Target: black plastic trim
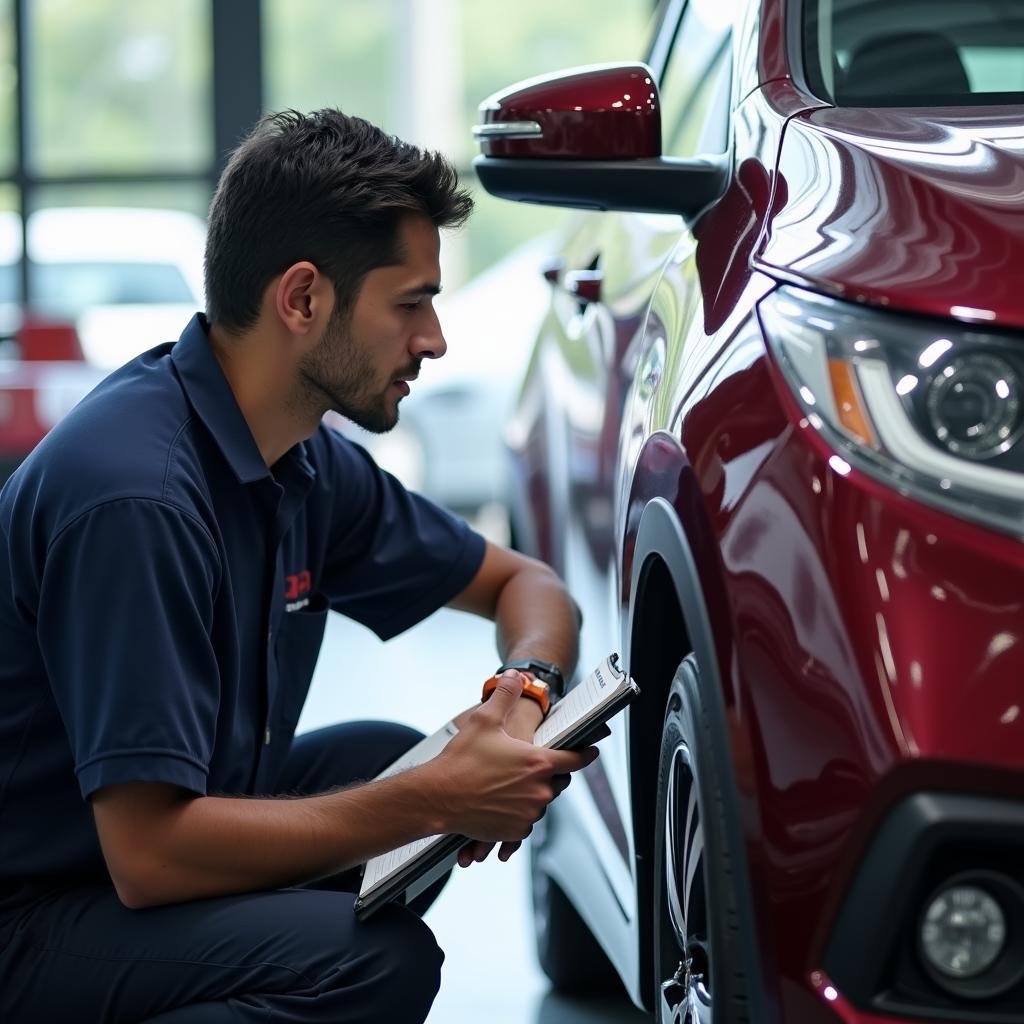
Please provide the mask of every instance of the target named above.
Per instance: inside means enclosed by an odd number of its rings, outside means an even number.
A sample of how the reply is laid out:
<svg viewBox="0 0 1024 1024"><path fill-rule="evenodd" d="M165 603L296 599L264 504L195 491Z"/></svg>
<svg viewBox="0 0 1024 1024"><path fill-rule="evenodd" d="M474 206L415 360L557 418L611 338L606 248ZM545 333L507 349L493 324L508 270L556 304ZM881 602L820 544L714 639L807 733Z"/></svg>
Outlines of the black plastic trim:
<svg viewBox="0 0 1024 1024"><path fill-rule="evenodd" d="M650 213L678 214L692 224L706 208L723 194L728 184L729 155L682 159L661 157L627 160L575 160L477 156L472 165L483 187L493 196L518 201L597 210Z"/></svg>
<svg viewBox="0 0 1024 1024"><path fill-rule="evenodd" d="M863 860L846 895L824 955L824 969L852 1004L871 1013L884 1009L932 1021L1009 1022L1020 1020L977 1005L958 1010L902 1005L886 998L884 1007L879 1005L878 993L885 985L885 973L899 939L899 929L892 926L916 917L912 903L915 898L915 886L907 884L909 871L921 870L945 844L970 840L972 844L1006 844L1024 849L1024 802L985 796L954 793L918 793L899 803L885 818Z"/></svg>
<svg viewBox="0 0 1024 1024"><path fill-rule="evenodd" d="M723 782L722 798L724 819L731 849L741 852L733 866L738 917L742 923L741 940L744 952L744 974L747 981L751 1020L764 1024L776 1018L769 1015L764 991L747 862L742 853L746 845L739 825L740 813L736 798L736 782L729 748L721 679L709 615L703 599L699 575L691 547L672 505L665 498L656 497L645 506L638 529L632 568L630 596L630 623L633 619L642 580L654 559L660 560L669 572L699 666L702 695L716 741L713 745L718 776ZM624 663L628 667L631 651L626 647Z"/></svg>

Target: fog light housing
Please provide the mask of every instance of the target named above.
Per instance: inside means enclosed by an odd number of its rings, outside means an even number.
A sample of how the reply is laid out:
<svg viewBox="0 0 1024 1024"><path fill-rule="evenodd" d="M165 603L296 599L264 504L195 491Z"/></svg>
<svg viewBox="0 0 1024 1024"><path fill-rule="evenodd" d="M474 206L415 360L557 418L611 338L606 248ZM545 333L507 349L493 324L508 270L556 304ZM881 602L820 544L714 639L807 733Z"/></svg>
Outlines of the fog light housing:
<svg viewBox="0 0 1024 1024"><path fill-rule="evenodd" d="M918 944L922 965L935 983L948 993L965 998L987 998L1005 991L1017 982L1024 972L1019 954L1024 940L1024 890L1009 877L992 872L974 871L949 878L925 900L918 927Z"/></svg>

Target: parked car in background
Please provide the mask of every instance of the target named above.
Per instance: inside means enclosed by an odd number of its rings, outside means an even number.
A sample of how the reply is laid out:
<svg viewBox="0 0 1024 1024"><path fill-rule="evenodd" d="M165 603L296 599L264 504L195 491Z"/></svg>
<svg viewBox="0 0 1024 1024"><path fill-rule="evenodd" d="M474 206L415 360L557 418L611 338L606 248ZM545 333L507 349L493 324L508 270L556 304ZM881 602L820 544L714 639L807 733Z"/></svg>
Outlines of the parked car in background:
<svg viewBox="0 0 1024 1024"><path fill-rule="evenodd" d="M581 669L618 647L643 696L612 724L601 758L553 805L533 836L539 959L557 988L586 991L617 980L663 1024L891 1024L905 1020L981 1024L1024 1020L1024 294L1018 282L1024 239L1024 12L1013 0L885 0L669 0L645 63L574 69L506 89L481 105L479 180L495 196L602 211L583 214L560 250L562 265L507 434L513 460L514 522L524 546L562 573L582 607Z"/></svg>
<svg viewBox="0 0 1024 1024"><path fill-rule="evenodd" d="M196 216L175 210L97 207L93 208L46 208L29 215L27 226L31 302L24 309L19 299L18 274L22 248L22 225L17 213L0 212L0 336L7 338L0 350L0 484L51 427L109 371L156 344L175 339L194 312L204 308L203 287L204 223Z"/></svg>
<svg viewBox="0 0 1024 1024"><path fill-rule="evenodd" d="M28 253L31 264L30 308L34 314L75 324L87 362L109 371L156 344L177 338L188 319L205 306L203 285L204 221L184 211L145 208L69 207L40 209L29 216L27 225ZM17 283L18 265L23 247L19 215L5 212L0 218L0 321L6 325L20 317Z"/></svg>
<svg viewBox="0 0 1024 1024"><path fill-rule="evenodd" d="M444 292L434 301L448 347L443 359L425 361L410 394L401 403L399 425L386 434L373 435L347 424L340 428L370 450L378 462L411 487L451 509L473 515L486 505L504 510L510 501L502 438L510 418L530 350L530 326L538 327L547 309L549 288L543 276L553 238L544 236L526 243L461 287Z"/></svg>

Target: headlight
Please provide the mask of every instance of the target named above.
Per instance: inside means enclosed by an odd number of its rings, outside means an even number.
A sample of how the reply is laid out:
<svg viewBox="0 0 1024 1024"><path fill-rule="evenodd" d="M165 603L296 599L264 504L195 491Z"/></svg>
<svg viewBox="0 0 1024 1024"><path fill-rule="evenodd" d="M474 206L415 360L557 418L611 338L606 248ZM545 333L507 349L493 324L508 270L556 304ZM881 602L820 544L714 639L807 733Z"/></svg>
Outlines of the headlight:
<svg viewBox="0 0 1024 1024"><path fill-rule="evenodd" d="M792 287L781 287L760 302L762 328L807 419L849 463L894 488L961 516L1021 537L1024 530L1024 339L955 323L912 317L844 302Z"/></svg>

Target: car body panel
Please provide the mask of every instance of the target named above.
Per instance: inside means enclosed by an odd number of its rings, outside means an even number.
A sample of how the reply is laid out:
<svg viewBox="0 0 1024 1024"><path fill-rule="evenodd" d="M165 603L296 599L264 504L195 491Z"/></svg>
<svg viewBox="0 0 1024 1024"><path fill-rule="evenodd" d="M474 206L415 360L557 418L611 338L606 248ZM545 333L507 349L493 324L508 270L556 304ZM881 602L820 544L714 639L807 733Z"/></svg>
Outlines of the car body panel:
<svg viewBox="0 0 1024 1024"><path fill-rule="evenodd" d="M876 311L987 325L1004 339L1019 336L1024 310L1014 274L1024 235L1021 107L839 109L819 100L804 86L797 2L744 3L734 33L729 153L726 187L700 216L652 230L646 217L613 212L581 218L560 252L566 271L602 271L601 292L582 301L556 285L508 437L519 494L515 514L525 546L561 572L584 611L581 664L596 662L617 641L643 695L618 719L587 782L550 809L538 856L598 936L635 1001L652 1008L659 994L653 968L653 861L661 727L673 671L695 651L729 847L743 852L734 866L742 961L757 1023L895 1022L886 990L865 991L829 944L849 921L848 899L895 809L922 792L1021 799L1024 776L1024 720L1021 698L1024 549L1019 540L923 502L846 461L828 442L778 363L758 307L782 284L797 284ZM889 922L882 904L872 947L862 952L896 970L919 917ZM894 866L907 872L903 914L927 897L942 864L931 860ZM662 82L683 4L673 3L649 64ZM916 1020L974 1020L974 1006L943 1010L937 985L914 1012ZM946 858L978 856L978 837L964 836ZM537 160L530 166L536 196L544 193ZM637 209L635 195L623 187L623 209ZM515 166L505 161L506 187L514 187Z"/></svg>
<svg viewBox="0 0 1024 1024"><path fill-rule="evenodd" d="M1024 257L1024 209L1019 202L1024 185L1024 147L1019 106L926 111L891 109L824 109L803 113L789 124L778 175L788 197L775 217L773 235L758 260L765 272L782 273L817 290L875 304L968 321L1024 327L1024 295L1007 268L1018 265Z"/></svg>

